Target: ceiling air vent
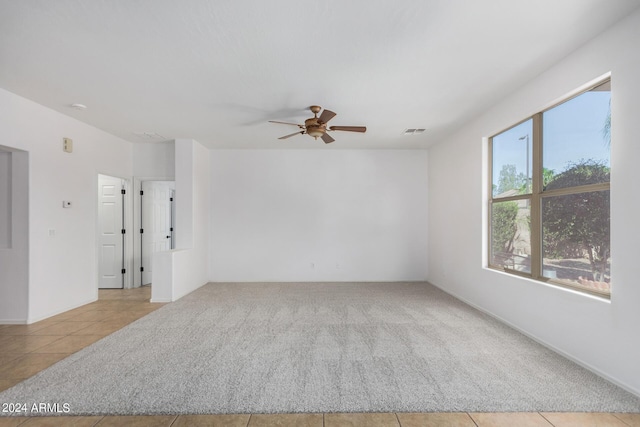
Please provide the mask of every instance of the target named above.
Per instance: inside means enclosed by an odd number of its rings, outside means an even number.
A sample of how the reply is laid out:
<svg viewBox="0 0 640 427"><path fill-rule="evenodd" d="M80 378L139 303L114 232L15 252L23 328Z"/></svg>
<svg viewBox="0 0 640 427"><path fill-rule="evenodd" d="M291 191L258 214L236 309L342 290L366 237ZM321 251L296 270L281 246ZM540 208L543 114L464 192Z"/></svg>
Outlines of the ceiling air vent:
<svg viewBox="0 0 640 427"><path fill-rule="evenodd" d="M406 135L410 135L419 134L425 132L426 129L424 128L408 128L410 129L406 129L403 134Z"/></svg>
<svg viewBox="0 0 640 427"><path fill-rule="evenodd" d="M154 132L133 132L133 134L142 139L147 140L162 140L167 139L162 136Z"/></svg>

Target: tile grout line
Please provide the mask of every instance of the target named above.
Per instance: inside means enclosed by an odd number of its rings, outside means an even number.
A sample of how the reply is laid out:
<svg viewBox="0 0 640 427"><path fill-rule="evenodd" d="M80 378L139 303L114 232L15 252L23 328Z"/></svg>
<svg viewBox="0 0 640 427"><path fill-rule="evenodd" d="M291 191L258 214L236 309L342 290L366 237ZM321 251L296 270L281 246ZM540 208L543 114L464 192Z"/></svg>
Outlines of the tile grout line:
<svg viewBox="0 0 640 427"><path fill-rule="evenodd" d="M466 414L476 427L479 427L477 423L473 418L470 413L466 412L465 412Z"/></svg>
<svg viewBox="0 0 640 427"><path fill-rule="evenodd" d="M555 425L540 412L537 412L540 416L552 426L555 427Z"/></svg>
<svg viewBox="0 0 640 427"><path fill-rule="evenodd" d="M617 416L616 413L611 413L614 417L615 418L620 421L624 424L628 426L630 426L627 422Z"/></svg>

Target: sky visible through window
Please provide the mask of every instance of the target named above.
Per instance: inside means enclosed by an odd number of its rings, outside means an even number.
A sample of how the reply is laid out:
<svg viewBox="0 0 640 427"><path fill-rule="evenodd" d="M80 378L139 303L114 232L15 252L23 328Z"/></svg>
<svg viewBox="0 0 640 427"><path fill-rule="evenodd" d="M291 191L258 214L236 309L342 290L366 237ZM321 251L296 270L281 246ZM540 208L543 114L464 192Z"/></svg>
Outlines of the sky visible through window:
<svg viewBox="0 0 640 427"><path fill-rule="evenodd" d="M593 90L578 96L543 113L543 167L552 170L557 174L566 170L568 165L583 160L593 160L610 167L610 143L604 134L605 125L610 109L610 90ZM517 173L532 176L532 119L527 121L498 135L493 138L493 183L498 184L500 173L504 165L514 165Z"/></svg>

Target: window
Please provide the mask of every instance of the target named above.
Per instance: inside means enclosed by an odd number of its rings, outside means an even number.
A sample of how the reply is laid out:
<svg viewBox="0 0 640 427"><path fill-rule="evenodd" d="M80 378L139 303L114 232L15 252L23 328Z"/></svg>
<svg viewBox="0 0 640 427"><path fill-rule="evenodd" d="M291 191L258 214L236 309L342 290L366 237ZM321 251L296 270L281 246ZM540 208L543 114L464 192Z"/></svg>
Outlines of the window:
<svg viewBox="0 0 640 427"><path fill-rule="evenodd" d="M611 82L607 79L586 91L530 118L490 138L489 245L489 267L603 296L610 296L611 255L610 250L610 176Z"/></svg>

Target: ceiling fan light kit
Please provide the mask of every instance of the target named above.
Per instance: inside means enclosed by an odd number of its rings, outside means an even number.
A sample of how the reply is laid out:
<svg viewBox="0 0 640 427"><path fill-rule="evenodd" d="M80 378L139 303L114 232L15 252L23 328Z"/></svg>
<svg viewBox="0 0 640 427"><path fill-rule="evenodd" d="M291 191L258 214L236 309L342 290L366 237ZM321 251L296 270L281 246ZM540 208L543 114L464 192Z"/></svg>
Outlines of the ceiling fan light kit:
<svg viewBox="0 0 640 427"><path fill-rule="evenodd" d="M326 144L336 141L326 132L331 131L345 131L362 133L366 132L366 127L362 126L332 126L327 129L327 122L337 115L332 111L325 109L318 118L318 114L322 109L320 106L314 105L309 107L310 111L314 114L314 117L307 119L304 125L278 121L268 121L272 123L283 124L297 126L302 130L288 135L283 136L277 139L286 139L299 134L306 134L316 139L321 138Z"/></svg>

